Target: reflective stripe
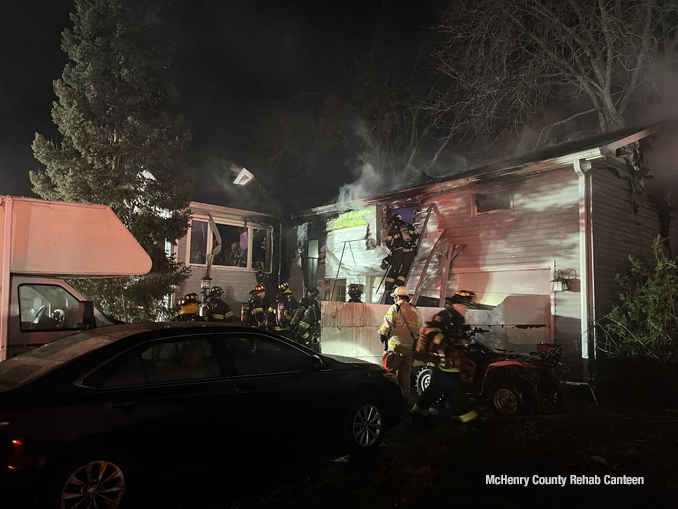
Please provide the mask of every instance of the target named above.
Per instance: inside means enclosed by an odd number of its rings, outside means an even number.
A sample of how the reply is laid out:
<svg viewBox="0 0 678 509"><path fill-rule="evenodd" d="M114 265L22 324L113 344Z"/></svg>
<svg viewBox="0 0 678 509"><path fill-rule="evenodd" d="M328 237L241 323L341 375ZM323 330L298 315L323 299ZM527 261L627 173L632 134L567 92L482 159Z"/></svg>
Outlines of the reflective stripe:
<svg viewBox="0 0 678 509"><path fill-rule="evenodd" d="M425 416L429 415L429 413L428 409L427 409L420 407L415 403L415 404L412 409L412 413L417 413L421 415Z"/></svg>
<svg viewBox="0 0 678 509"><path fill-rule="evenodd" d="M457 368L446 368L439 365L440 366L436 366L442 371L447 372L459 372L461 371Z"/></svg>
<svg viewBox="0 0 678 509"><path fill-rule="evenodd" d="M432 332L441 332L441 329L436 327L424 327L422 333L423 335L427 335Z"/></svg>
<svg viewBox="0 0 678 509"><path fill-rule="evenodd" d="M230 312L226 313L225 318L229 318L234 316L233 312L232 311L228 311Z"/></svg>
<svg viewBox="0 0 678 509"><path fill-rule="evenodd" d="M393 347L394 348L398 345L405 348L406 349L413 349L414 345L412 344L404 344L399 342L393 341L389 339L388 344L389 347Z"/></svg>
<svg viewBox="0 0 678 509"><path fill-rule="evenodd" d="M439 333L435 335L432 341L432 343L437 344L437 345L441 344L444 338L444 336L443 334L439 332Z"/></svg>
<svg viewBox="0 0 678 509"><path fill-rule="evenodd" d="M263 313L263 308L254 308L253 311L253 313Z"/></svg>
<svg viewBox="0 0 678 509"><path fill-rule="evenodd" d="M213 314L212 317L216 319L222 320L226 317L224 315L220 314Z"/></svg>
<svg viewBox="0 0 678 509"><path fill-rule="evenodd" d="M466 413L459 416L460 422L464 423L468 422L478 417L478 413L474 410L470 410L472 411Z"/></svg>
<svg viewBox="0 0 678 509"><path fill-rule="evenodd" d="M396 280L392 278L388 278L387 276L386 281L388 283L394 283L395 281Z"/></svg>
<svg viewBox="0 0 678 509"><path fill-rule="evenodd" d="M399 276L398 275L397 280L400 280L404 282L405 281L405 277L403 276Z"/></svg>

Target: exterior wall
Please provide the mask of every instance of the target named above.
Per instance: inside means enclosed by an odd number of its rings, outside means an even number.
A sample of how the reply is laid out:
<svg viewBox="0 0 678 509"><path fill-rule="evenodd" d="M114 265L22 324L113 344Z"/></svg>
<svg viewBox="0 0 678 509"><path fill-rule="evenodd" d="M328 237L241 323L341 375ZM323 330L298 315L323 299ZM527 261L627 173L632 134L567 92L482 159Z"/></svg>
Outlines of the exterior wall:
<svg viewBox="0 0 678 509"><path fill-rule="evenodd" d="M425 194L425 200L419 204L419 211L425 211L430 203L435 203L437 210L431 214L415 265L407 282L408 289L413 292L421 273L424 259L443 230L448 229L449 238L457 245L465 245L463 252L455 260L448 279L447 294L456 291L456 281L463 281L469 273L473 273L476 287L467 289L478 293L481 302L489 298L490 286L494 298L503 291L506 296L525 294L541 296L539 302L550 302L527 322L515 323L484 323L482 314L467 317L470 324L492 325L494 338L484 338L494 346L516 351L534 351L536 343L552 336L557 343L563 345L563 354L575 379L582 374L581 347L581 300L579 232L579 178L571 166L544 173L488 179L438 194ZM326 302L323 306L322 349L333 353L361 357L378 362L382 355L376 331L388 306ZM511 190L513 208L473 216L471 207L473 194L485 194ZM571 291L553 293L550 281L558 270L572 278ZM336 233L328 238L328 247L338 250L343 237ZM351 256L344 253L345 275L349 276L354 269ZM432 315L440 309L418 306L423 315ZM539 284L530 285L530 270L539 275ZM359 232L347 231L345 236L361 239L364 229ZM515 326L533 324L546 328L538 330L526 329ZM382 250L376 249L373 262L378 264L383 256ZM336 268L328 255L331 273L334 278ZM434 262L427 270L428 275L437 269ZM504 288L497 290L497 281L504 281ZM498 277L497 272L507 272L509 276ZM362 252L360 265L368 266L363 259ZM528 298L521 305L531 305ZM513 273L521 280L510 279ZM531 314L527 311L519 315L524 317ZM383 203L389 207L401 204ZM545 279L546 271L551 277Z"/></svg>
<svg viewBox="0 0 678 509"><path fill-rule="evenodd" d="M616 281L616 275L630 269L629 255L652 259L651 243L656 236L661 234L657 214L651 210L642 196L636 196L636 202L639 207L638 213L634 214L631 188L629 178L620 178L617 171L594 167L592 176L593 243L595 319L598 323L619 301L620 288Z"/></svg>
<svg viewBox="0 0 678 509"><path fill-rule="evenodd" d="M448 228L455 245L465 245L464 251L456 259L450 272L450 279L454 278L455 271L476 271L491 273L495 271L517 271L547 269L561 271L573 279L571 291L553 293L549 287L555 341L563 346L563 352L576 378L581 369L581 304L579 232L579 179L571 166L561 169L527 176L498 178L459 188L451 192L433 197L420 206L424 209L429 202L436 202L440 213L429 220L428 232ZM473 194L497 192L510 189L512 196L512 209L493 212L482 215L472 215L471 206ZM505 345L506 349L521 350L527 347L512 342L509 338ZM506 294L521 293L514 287L506 287ZM483 295L484 287L465 288ZM461 288L448 288L448 292Z"/></svg>

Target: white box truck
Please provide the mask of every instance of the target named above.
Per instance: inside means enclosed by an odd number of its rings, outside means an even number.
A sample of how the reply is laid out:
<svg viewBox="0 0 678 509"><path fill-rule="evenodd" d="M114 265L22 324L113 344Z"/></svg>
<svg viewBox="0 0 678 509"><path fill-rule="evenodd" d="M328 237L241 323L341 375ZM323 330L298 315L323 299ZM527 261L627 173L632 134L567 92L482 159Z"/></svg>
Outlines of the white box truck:
<svg viewBox="0 0 678 509"><path fill-rule="evenodd" d="M38 346L72 334L84 328L97 327L113 324L81 294L60 278L92 278L143 275L151 269L152 260L108 206L60 202L6 196L0 196L0 253L1 261L0 288L0 361Z"/></svg>

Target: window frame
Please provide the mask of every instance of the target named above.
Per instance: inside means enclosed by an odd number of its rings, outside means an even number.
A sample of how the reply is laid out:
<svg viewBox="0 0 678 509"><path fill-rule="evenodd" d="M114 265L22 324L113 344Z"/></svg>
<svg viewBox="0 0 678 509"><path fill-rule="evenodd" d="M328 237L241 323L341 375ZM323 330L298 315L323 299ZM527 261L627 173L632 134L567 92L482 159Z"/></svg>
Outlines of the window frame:
<svg viewBox="0 0 678 509"><path fill-rule="evenodd" d="M229 332L215 333L213 340L213 351L215 351L217 357L223 361L226 374L235 380L240 378L280 376L284 375L297 376L304 374L314 373L318 371L327 371L332 369L323 363L323 368L319 370L307 371L280 371L265 373L247 373L239 374L237 368L227 344L227 340L247 339L247 338L264 340L283 345L304 355L312 362L314 354L303 349L292 343L254 331L245 331L241 332Z"/></svg>
<svg viewBox="0 0 678 509"><path fill-rule="evenodd" d="M501 191L497 191L481 193L475 193L471 195L471 200L470 204L471 208L471 217L480 216L507 211L513 211L514 209L513 194L511 189ZM479 196L483 196L500 195L508 192L508 200L509 204L508 208L500 208L482 212L479 212L477 208L477 199Z"/></svg>
<svg viewBox="0 0 678 509"><path fill-rule="evenodd" d="M273 264L272 248L273 238L273 226L267 225L260 223L245 221L218 219L213 217L215 224L219 225L239 227L247 229L248 238L247 259L247 267L242 267L223 265L211 265L212 270L229 270L250 272L261 270L254 267L252 259L253 235L253 230L265 230L267 242L266 245L266 254L268 258L268 267L263 268L265 273L271 273ZM193 221L201 221L209 223L209 217L201 215L192 215L186 237L185 258L185 263L187 267L206 267L206 263L201 264L190 261L191 251L191 245L193 229ZM208 235L206 249L206 261L212 248L212 239L213 235Z"/></svg>

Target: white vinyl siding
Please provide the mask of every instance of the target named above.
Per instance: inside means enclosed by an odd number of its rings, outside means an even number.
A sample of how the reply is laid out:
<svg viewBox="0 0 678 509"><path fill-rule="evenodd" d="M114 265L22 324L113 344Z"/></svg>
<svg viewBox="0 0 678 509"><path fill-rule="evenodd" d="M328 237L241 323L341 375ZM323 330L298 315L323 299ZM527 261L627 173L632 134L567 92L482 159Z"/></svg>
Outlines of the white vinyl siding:
<svg viewBox="0 0 678 509"><path fill-rule="evenodd" d="M660 232L658 216L647 204L644 197L637 195L635 200L639 207L638 214L634 213L629 179L619 177L616 171L593 168L593 206L594 289L596 308L596 320L602 319L619 300L618 296L620 288L616 281L616 275L630 269L629 255L642 256L648 260L652 260L651 243Z"/></svg>

